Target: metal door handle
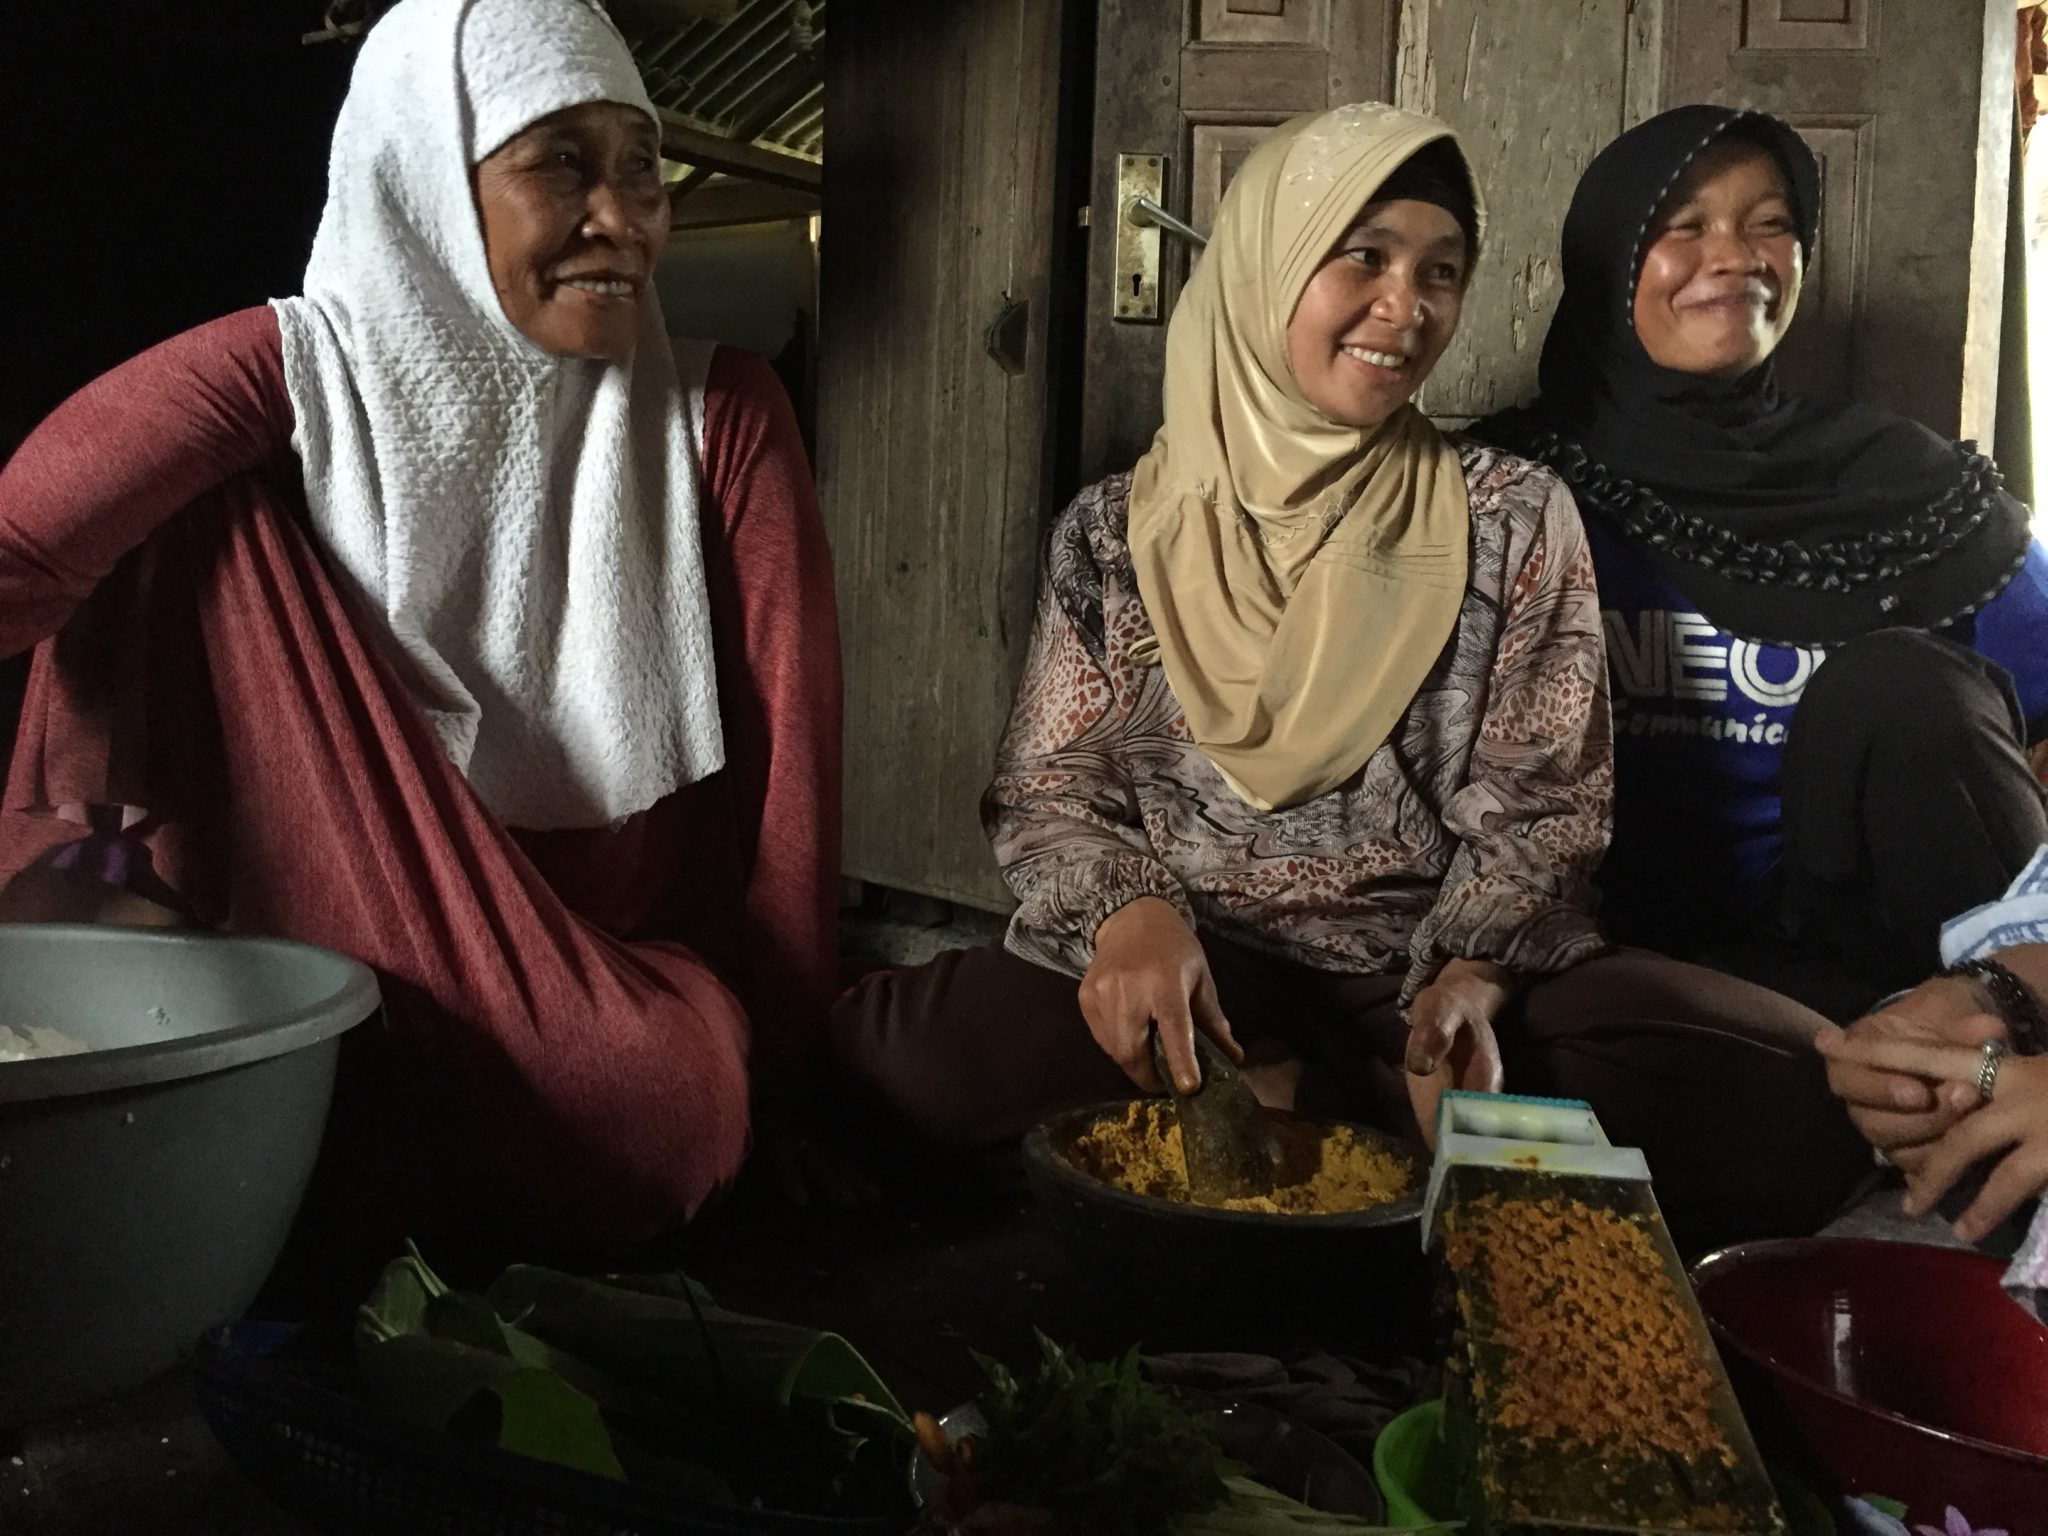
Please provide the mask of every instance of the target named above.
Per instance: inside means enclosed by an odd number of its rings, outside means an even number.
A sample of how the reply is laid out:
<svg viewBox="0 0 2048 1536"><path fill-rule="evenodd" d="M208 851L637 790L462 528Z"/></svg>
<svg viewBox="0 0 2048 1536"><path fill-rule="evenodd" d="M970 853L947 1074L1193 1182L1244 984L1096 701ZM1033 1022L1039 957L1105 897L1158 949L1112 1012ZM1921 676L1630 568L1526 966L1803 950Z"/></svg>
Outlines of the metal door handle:
<svg viewBox="0 0 2048 1536"><path fill-rule="evenodd" d="M1162 202L1167 176L1167 158L1157 155L1119 154L1115 206L1119 211L1112 240L1113 260L1112 283L1113 315L1118 322L1156 324L1162 316L1160 238L1166 232L1186 241L1198 252L1205 248L1208 238L1167 211Z"/></svg>
<svg viewBox="0 0 2048 1536"><path fill-rule="evenodd" d="M1170 213L1150 197L1139 196L1131 200L1126 216L1134 223L1141 225L1151 225L1188 242L1199 251L1206 248L1208 238Z"/></svg>

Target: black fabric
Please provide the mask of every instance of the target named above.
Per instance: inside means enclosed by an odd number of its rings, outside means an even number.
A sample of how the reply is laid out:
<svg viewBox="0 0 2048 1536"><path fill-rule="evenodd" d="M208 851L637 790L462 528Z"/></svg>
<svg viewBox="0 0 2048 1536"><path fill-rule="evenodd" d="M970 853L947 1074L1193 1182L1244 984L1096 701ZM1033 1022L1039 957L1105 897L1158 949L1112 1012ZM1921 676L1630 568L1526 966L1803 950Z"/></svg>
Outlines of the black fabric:
<svg viewBox="0 0 2048 1536"><path fill-rule="evenodd" d="M2024 724L2010 676L1996 664L1944 639L1909 629L1868 634L1831 655L1807 686L1788 733L1783 780L1783 923L1800 947L1829 956L1880 994L1916 984L1941 970L1937 938L1943 921L1999 896L2048 837L2048 805L2023 752Z"/></svg>
<svg viewBox="0 0 2048 1536"><path fill-rule="evenodd" d="M1335 1355L1319 1350L1303 1350L1283 1358L1255 1353L1213 1351L1148 1354L1140 1358L1145 1375L1155 1383L1267 1408L1319 1432L1367 1466L1378 1435L1392 1419L1415 1404L1441 1395L1441 1366L1400 1354L1387 1363Z"/></svg>
<svg viewBox="0 0 2048 1536"><path fill-rule="evenodd" d="M1733 134L1752 138L1772 152L1786 175L1801 245L1810 256L1820 213L1819 171L1811 152L1787 124L1761 113L1695 104L1663 113L1618 138L1595 158L1575 192L1562 235L1563 294L1542 351L1539 402L1482 421L1475 434L1558 469L1586 513L1603 518L1717 625L1744 639L1781 644L1826 645L1887 626L1936 627L1974 610L2003 590L2027 553L2027 510L2002 491L1996 468L1969 444L1947 442L1918 424L1871 408L1780 396L1770 361L1734 380L1692 376L1653 364L1634 330L1634 292L1647 229L1665 195L1703 148Z"/></svg>
<svg viewBox="0 0 2048 1536"><path fill-rule="evenodd" d="M1463 231L1469 256L1477 255L1479 240L1476 199L1468 167L1452 140L1437 140L1414 153L1376 188L1371 199L1375 202L1410 200L1437 206L1450 213Z"/></svg>
<svg viewBox="0 0 2048 1536"><path fill-rule="evenodd" d="M1613 1144L1641 1148L1649 1165L1657 1200L1675 1244L1687 1258L1736 1242L1814 1234L1840 1213L1872 1179L1870 1151L1829 1089L1813 1037L1823 1018L1737 978L1639 951L1623 950L1546 980L1528 993L1519 1018L1499 1030L1509 1091L1587 1100Z"/></svg>
<svg viewBox="0 0 2048 1536"><path fill-rule="evenodd" d="M1792 717L1781 782L1784 849L1770 901L1690 900L1681 906L1601 910L1602 923L1619 942L1653 949L1769 989L1844 1025L1865 1014L1886 996L1937 974L1940 924L2001 894L2048 836L2048 802L2025 757L2023 727L2011 679L2002 667L1947 638L1894 628L1846 642L1816 671Z"/></svg>

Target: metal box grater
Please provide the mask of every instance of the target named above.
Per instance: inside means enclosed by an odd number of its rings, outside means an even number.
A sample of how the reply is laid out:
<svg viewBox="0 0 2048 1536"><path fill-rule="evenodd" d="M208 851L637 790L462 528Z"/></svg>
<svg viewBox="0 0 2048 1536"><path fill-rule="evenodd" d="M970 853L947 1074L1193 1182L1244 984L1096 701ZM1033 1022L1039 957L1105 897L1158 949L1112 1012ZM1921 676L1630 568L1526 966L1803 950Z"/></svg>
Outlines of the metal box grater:
<svg viewBox="0 0 2048 1536"><path fill-rule="evenodd" d="M1475 1536L1554 1536L1561 1532L1627 1532L1642 1536L1784 1536L1786 1523L1656 1204L1639 1151L1609 1146L1587 1104L1453 1093L1440 1109L1438 1148L1424 1219L1424 1245L1444 1249L1446 1299L1455 1332L1446 1378L1444 1432L1452 1455L1464 1468L1461 1516ZM1668 1379L1678 1390L1648 1393L1658 1410L1624 1431L1652 1443L1667 1424L1708 1449L1693 1453L1658 1444L1575 1445L1523 1420L1535 1405L1608 1397L1662 1386ZM1645 1372L1635 1383L1615 1380L1616 1361L1634 1354ZM1506 1290L1515 1315L1503 1315L1497 1290ZM1625 1307L1648 1324L1623 1320Z"/></svg>

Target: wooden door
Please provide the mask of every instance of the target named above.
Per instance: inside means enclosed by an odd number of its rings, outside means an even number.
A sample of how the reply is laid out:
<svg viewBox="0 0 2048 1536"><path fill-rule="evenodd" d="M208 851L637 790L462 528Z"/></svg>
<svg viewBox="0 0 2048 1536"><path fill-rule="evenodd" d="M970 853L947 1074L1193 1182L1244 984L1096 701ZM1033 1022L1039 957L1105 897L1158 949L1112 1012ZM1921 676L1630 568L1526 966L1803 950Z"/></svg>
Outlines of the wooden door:
<svg viewBox="0 0 2048 1536"><path fill-rule="evenodd" d="M1439 114L1458 130L1490 202L1490 228L1459 336L1420 398L1437 418L1454 423L1532 396L1537 356L1558 295L1557 230L1584 164L1617 133L1668 105L1698 99L1767 108L1789 118L1819 151L1828 185L1820 250L1785 358L1794 385L1856 397L1989 442L1995 394L2012 98L2012 0L1091 0L868 0L835 16L827 66L828 156L822 282L819 471L840 583L847 665L847 868L854 876L979 905L1006 906L975 813L1027 639L1040 533L1058 495L1136 462L1157 430L1166 321L1187 270L1188 248L1164 240L1157 320L1116 317L1117 155L1160 156L1166 207L1206 231L1227 180L1261 132L1294 114L1352 100L1387 99ZM1048 340L1055 254L1071 225L1059 174L1070 162L1090 207L1077 408L1056 446ZM1062 16L1093 14L1093 131L1062 141ZM1010 324L990 356L988 323L1014 301Z"/></svg>
<svg viewBox="0 0 2048 1536"><path fill-rule="evenodd" d="M1655 68L1645 66L1646 39L1638 17L1657 0L1546 0L1543 4L1502 7L1497 0L1409 0L1403 7L1397 66L1397 103L1442 117L1456 131L1488 204L1488 226L1456 337L1419 395L1421 408L1451 426L1533 397L1540 349L1562 288L1557 239L1573 190L1592 157L1627 126L1654 111Z"/></svg>
<svg viewBox="0 0 2048 1536"><path fill-rule="evenodd" d="M1526 397L1534 390L1536 355L1558 293L1556 233L1575 181L1598 149L1653 107L1655 76L1645 87L1645 52L1659 37L1635 18L1656 0L1574 0L1568 8L1463 0L1100 0L1082 463L1087 478L1128 466L1147 447L1158 420L1165 317L1187 269L1187 248L1168 240L1159 323L1118 320L1113 300L1117 154L1159 152L1169 157L1168 202L1203 232L1235 165L1266 128L1296 113L1355 100L1386 100L1441 116L1457 129L1490 204L1488 238L1458 337L1419 400L1438 419L1455 424Z"/></svg>
<svg viewBox="0 0 2048 1536"><path fill-rule="evenodd" d="M1785 354L1788 383L1897 410L1945 433L1991 442L1996 396L2014 106L2013 66L2016 17L2013 0L1663 0L1664 93L1669 102L1709 100L1761 107L1793 122L1822 160L1825 201L1820 247Z"/></svg>
<svg viewBox="0 0 2048 1536"><path fill-rule="evenodd" d="M986 907L1008 904L976 814L1029 633L1038 542L1044 519L1050 290L1063 12L1057 0L864 0L833 11L826 70L826 119L830 126L822 218L818 480L837 571L845 672L845 868L849 876Z"/></svg>
<svg viewBox="0 0 2048 1536"><path fill-rule="evenodd" d="M1222 184L1262 127L1325 103L1378 97L1441 116L1457 130L1489 202L1489 232L1458 336L1419 398L1433 417L1452 425L1533 396L1539 350L1561 287L1556 238L1574 186L1592 156L1618 133L1671 104L1708 100L1771 109L1797 126L1821 158L1827 197L1820 249L1783 363L1791 387L1867 401L1988 443L1995 401L2012 101L2013 5L2003 0L1426 0L1101 0L1082 468L1090 477L1129 465L1156 428L1165 325L1118 321L1112 300L1115 157L1119 151L1168 154L1170 207L1204 230ZM1169 240L1162 281L1163 317L1186 271L1186 249Z"/></svg>
<svg viewBox="0 0 2048 1536"><path fill-rule="evenodd" d="M1099 0L1080 457L1084 482L1129 467L1146 451L1159 422L1166 319L1187 272L1189 249L1178 240L1162 240L1159 318L1135 322L1115 316L1115 242L1118 218L1117 155L1163 156L1167 209L1206 233L1224 186L1253 143L1271 126L1303 112L1359 100L1387 99L1391 87L1398 0Z"/></svg>

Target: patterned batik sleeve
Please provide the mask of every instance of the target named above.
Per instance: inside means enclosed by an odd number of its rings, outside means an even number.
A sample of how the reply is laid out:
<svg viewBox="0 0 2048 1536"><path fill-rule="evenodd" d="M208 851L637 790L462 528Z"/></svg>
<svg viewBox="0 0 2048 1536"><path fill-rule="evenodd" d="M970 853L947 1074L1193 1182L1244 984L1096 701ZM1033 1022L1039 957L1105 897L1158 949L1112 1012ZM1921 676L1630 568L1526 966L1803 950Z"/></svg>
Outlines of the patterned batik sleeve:
<svg viewBox="0 0 2048 1536"><path fill-rule="evenodd" d="M1116 909L1147 895L1173 903L1192 924L1192 914L1181 883L1150 849L1123 751L1122 722L1104 665L1101 577L1089 552L1078 501L1055 525L1024 672L998 754L994 778L982 801L982 820L1005 878L1020 901L1007 933L1006 948L1025 959L1079 978L1093 960L1095 931Z"/></svg>
<svg viewBox="0 0 2048 1536"><path fill-rule="evenodd" d="M1526 974L1554 974L1607 948L1592 917L1592 880L1611 833L1613 755L1605 661L1592 560L1576 508L1561 482L1550 480L1537 532L1505 586L1501 634L1468 778L1445 806L1445 825L1459 841L1434 907L1413 936L1405 1002L1454 957L1492 960Z"/></svg>

